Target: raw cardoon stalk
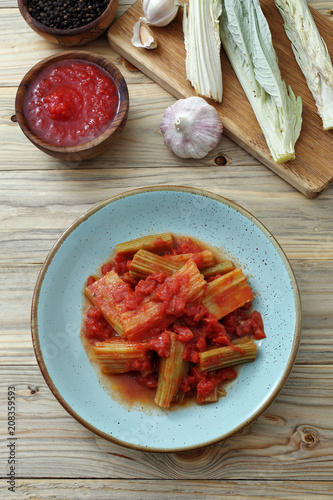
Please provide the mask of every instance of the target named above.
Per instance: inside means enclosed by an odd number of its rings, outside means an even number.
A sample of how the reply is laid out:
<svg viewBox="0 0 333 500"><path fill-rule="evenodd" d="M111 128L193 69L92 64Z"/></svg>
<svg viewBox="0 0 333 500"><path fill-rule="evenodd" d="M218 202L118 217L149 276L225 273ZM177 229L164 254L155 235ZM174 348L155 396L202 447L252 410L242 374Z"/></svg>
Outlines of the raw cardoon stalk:
<svg viewBox="0 0 333 500"><path fill-rule="evenodd" d="M314 99L325 130L333 129L333 69L332 62L325 43L319 33L308 6L306 0L275 0L275 3L284 21L284 27L288 37L291 42L293 51L297 62L305 77L309 88L312 94Z"/></svg>
<svg viewBox="0 0 333 500"><path fill-rule="evenodd" d="M219 31L219 18L222 11L221 0L190 0L189 5L184 5L183 27L186 52L186 77L191 83L198 95L214 99L216 101L221 102L223 90L222 79L222 71L220 57L220 53L221 43Z"/></svg>
<svg viewBox="0 0 333 500"><path fill-rule="evenodd" d="M301 128L302 101L300 97L296 98L291 88L287 88L285 83L282 79L268 24L260 6L259 0L222 0L222 15L220 21L221 40L233 68L247 96L261 128L273 159L277 163L282 163L295 158L295 143L299 136Z"/></svg>

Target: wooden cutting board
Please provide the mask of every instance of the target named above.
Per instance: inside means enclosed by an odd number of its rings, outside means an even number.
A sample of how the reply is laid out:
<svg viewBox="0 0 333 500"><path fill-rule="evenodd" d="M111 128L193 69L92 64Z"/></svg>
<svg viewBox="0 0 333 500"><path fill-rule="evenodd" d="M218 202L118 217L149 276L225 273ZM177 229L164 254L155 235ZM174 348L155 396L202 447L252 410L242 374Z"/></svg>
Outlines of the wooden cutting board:
<svg viewBox="0 0 333 500"><path fill-rule="evenodd" d="M262 7L271 29L274 45L278 58L283 79L291 86L296 96L301 95L303 102L303 121L301 134L296 144L296 159L283 164L273 163L263 135L251 107L223 50L221 52L223 79L223 102L220 104L209 101L218 111L224 126L224 133L310 199L314 198L327 188L333 179L333 131L323 131L321 120L317 113L315 104L304 77L295 60L290 43L284 31L282 18L276 8L273 0L261 0ZM139 0L118 19L108 30L108 40L113 49L140 70L177 98L185 98L196 94L186 78L185 71L185 51L182 27L183 8L180 8L176 19L165 28L153 28L159 44L155 50L135 48L131 43L133 25L143 15L141 0ZM311 9L315 21L332 57L333 53L333 23L319 12Z"/></svg>

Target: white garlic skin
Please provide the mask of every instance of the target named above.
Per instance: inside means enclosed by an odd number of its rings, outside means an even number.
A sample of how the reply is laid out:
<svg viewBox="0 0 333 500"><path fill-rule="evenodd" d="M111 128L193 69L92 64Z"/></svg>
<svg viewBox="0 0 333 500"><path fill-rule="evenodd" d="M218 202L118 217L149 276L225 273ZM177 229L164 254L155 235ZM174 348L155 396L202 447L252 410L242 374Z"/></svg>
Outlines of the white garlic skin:
<svg viewBox="0 0 333 500"><path fill-rule="evenodd" d="M167 25L176 17L178 10L179 6L174 4L174 0L143 0L142 5L145 18L147 23L153 26L162 27Z"/></svg>
<svg viewBox="0 0 333 500"><path fill-rule="evenodd" d="M180 158L192 158L199 159L205 157L210 151L216 147L221 138L223 130L223 125L215 108L209 104L201 97L191 97L184 99L180 99L175 103L166 109L160 128L164 139L165 145L171 150Z"/></svg>

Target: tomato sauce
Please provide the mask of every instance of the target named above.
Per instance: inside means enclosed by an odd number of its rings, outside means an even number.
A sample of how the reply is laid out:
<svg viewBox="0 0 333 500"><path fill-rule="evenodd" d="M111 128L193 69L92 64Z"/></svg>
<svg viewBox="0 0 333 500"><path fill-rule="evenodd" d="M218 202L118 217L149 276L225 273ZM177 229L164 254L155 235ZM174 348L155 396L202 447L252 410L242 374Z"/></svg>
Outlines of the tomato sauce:
<svg viewBox="0 0 333 500"><path fill-rule="evenodd" d="M140 406L146 409L154 407L154 397L157 384L157 377L150 377L150 385L141 382L139 372L128 372L130 373L117 374L107 377L102 375L102 383L106 391L110 393L113 398L121 404L125 404L127 408L135 407L136 409L140 409Z"/></svg>
<svg viewBox="0 0 333 500"><path fill-rule="evenodd" d="M85 323L85 336L88 341L92 344L106 340L115 337L120 337L104 318L102 313L98 307L94 306L87 311Z"/></svg>
<svg viewBox="0 0 333 500"><path fill-rule="evenodd" d="M103 133L113 121L119 105L119 98L116 84L107 72L95 64L82 60L78 61L69 59L51 65L39 74L30 85L27 91L24 106L24 115L31 130L40 138L51 144L68 147L82 144L94 139Z"/></svg>

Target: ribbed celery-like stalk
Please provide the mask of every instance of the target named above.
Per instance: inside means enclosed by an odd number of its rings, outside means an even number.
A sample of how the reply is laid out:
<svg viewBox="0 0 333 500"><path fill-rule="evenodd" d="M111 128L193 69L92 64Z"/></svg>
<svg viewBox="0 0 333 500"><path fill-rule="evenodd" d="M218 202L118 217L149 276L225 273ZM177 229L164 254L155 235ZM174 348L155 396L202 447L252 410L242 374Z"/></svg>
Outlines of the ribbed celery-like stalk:
<svg viewBox="0 0 333 500"><path fill-rule="evenodd" d="M131 276L144 279L155 272L161 271L170 276L171 275L182 267L188 260L192 259L202 267L210 266L213 261L213 255L211 251L207 250L195 253L182 254L178 255L167 255L162 257L146 250L142 249L136 252L129 266Z"/></svg>
<svg viewBox="0 0 333 500"><path fill-rule="evenodd" d="M182 267L183 263L175 263L153 253L143 249L141 249L137 252L136 252L131 262L129 267L131 276L144 279L150 275L156 272L161 271L168 275L172 275L176 271Z"/></svg>
<svg viewBox="0 0 333 500"><path fill-rule="evenodd" d="M253 300L253 294L241 269L238 268L226 274L207 284L205 295L202 301L203 305L213 314L219 319L241 307L248 302Z"/></svg>
<svg viewBox="0 0 333 500"><path fill-rule="evenodd" d="M117 332L121 337L125 337L129 340L138 341L144 340L149 335L150 329L158 328L162 329L168 327L173 320L173 316L165 314L163 303L151 301L148 297L140 303L135 311L128 309L124 306L123 301L118 301L119 295L124 297L132 292L130 285L122 280L115 271L112 270L86 288L86 294L93 304L97 306L102 312L104 317L108 322ZM200 275L198 270L195 272Z"/></svg>
<svg viewBox="0 0 333 500"><path fill-rule="evenodd" d="M256 359L257 351L257 346L251 338L244 337L241 342L236 343L232 346L229 346L212 349L201 353L199 353L200 362L199 363L200 371L210 371L215 369L224 368L238 364L254 361Z"/></svg>
<svg viewBox="0 0 333 500"><path fill-rule="evenodd" d="M161 331L169 326L174 320L174 316L165 313L163 302L155 302L149 299L144 299L144 300L135 312L130 310L122 313L121 318L124 330L124 337L131 341L140 341L149 340L151 337L151 331L157 329Z"/></svg>
<svg viewBox="0 0 333 500"><path fill-rule="evenodd" d="M193 259L197 264L199 268L204 267L212 266L214 262L214 257L213 253L209 250L205 250L193 253L189 253L174 255L168 255L164 256L164 259L168 260L175 263L182 265L190 259Z"/></svg>
<svg viewBox="0 0 333 500"><path fill-rule="evenodd" d="M93 352L96 360L100 366L103 373L108 374L125 373L131 370L130 362L134 360L143 360L147 354L143 343L132 343L120 341L116 341L109 341L97 343L93 347Z"/></svg>
<svg viewBox="0 0 333 500"><path fill-rule="evenodd" d="M124 336L124 329L122 319L117 304L114 299L115 292L119 292L121 290L125 293L130 293L131 289L130 285L125 283L118 275L115 271L112 270L104 275L104 276L90 285L85 289L85 293L92 303L100 309L104 317L120 336Z"/></svg>
<svg viewBox="0 0 333 500"><path fill-rule="evenodd" d="M207 404L217 402L219 398L219 392L218 385L216 385L214 389L209 395L204 397L198 401L198 395L197 397L197 401L201 404Z"/></svg>
<svg viewBox="0 0 333 500"><path fill-rule="evenodd" d="M218 387L216 386L211 394L202 399L200 403L203 404L213 403L218 401L219 397L218 392Z"/></svg>
<svg viewBox="0 0 333 500"><path fill-rule="evenodd" d="M208 268L202 270L202 273L206 279L217 274L221 274L222 275L227 273L235 269L235 268L234 264L230 261L227 261L220 263L212 267L208 267Z"/></svg>
<svg viewBox="0 0 333 500"><path fill-rule="evenodd" d="M152 252L159 252L165 250L171 250L173 243L172 233L163 233L156 235L147 235L143 237L132 240L116 245L116 252L123 254L131 254L136 252L141 249L148 250Z"/></svg>
<svg viewBox="0 0 333 500"><path fill-rule="evenodd" d="M175 273L172 277L168 278L170 281L174 281L177 279L182 280L183 277L188 281L183 286L184 290L181 294L187 302L192 302L198 300L203 294L206 283L203 277L195 263L191 258L182 268Z"/></svg>
<svg viewBox="0 0 333 500"><path fill-rule="evenodd" d="M125 296L133 293L129 284L124 282L113 270L107 273L101 278L90 285L86 289L86 294L93 304L97 306L102 312L105 318L109 323L117 332L121 336L133 341L140 341L147 340L151 335L150 331L156 328L161 330L167 328L174 319L172 312L166 312L163 295L162 292L162 298L156 298L162 287L170 287L170 290L175 289L174 294L169 298L182 299L186 302L191 302L196 300L202 296L206 283L202 275L193 260L190 260L172 275L165 280L165 282L157 287L152 297L148 296L143 299L137 306L135 310L128 308L124 302Z"/></svg>
<svg viewBox="0 0 333 500"><path fill-rule="evenodd" d="M295 158L295 145L301 130L302 101L300 96L296 97L289 85L288 89L281 75L268 23L262 11L259 0L222 0L223 11L220 20L220 30L221 40L227 55L239 81L251 105L263 133L274 162L281 163L291 160Z"/></svg>
<svg viewBox="0 0 333 500"><path fill-rule="evenodd" d="M158 382L155 399L155 402L158 406L166 408L170 407L172 401L179 389L184 376L187 374L189 367L189 363L183 360L183 356L185 349L185 344L179 341L176 334L174 332L170 332L171 341L170 354L169 358L161 358L160 363L158 377Z"/></svg>
<svg viewBox="0 0 333 500"><path fill-rule="evenodd" d="M288 37L291 42L293 51L297 62L306 78L307 84L312 94L314 99L325 130L333 129L333 69L332 62L325 43L321 37L310 11L306 0L275 0L275 3L284 21L284 27Z"/></svg>
<svg viewBox="0 0 333 500"><path fill-rule="evenodd" d="M190 0L187 11L187 5L184 6L183 28L186 52L186 76L193 86L197 94L213 99L219 102L222 101L223 86L222 81L222 71L220 57L220 52L221 42L219 32L219 18L222 11L221 0Z"/></svg>

